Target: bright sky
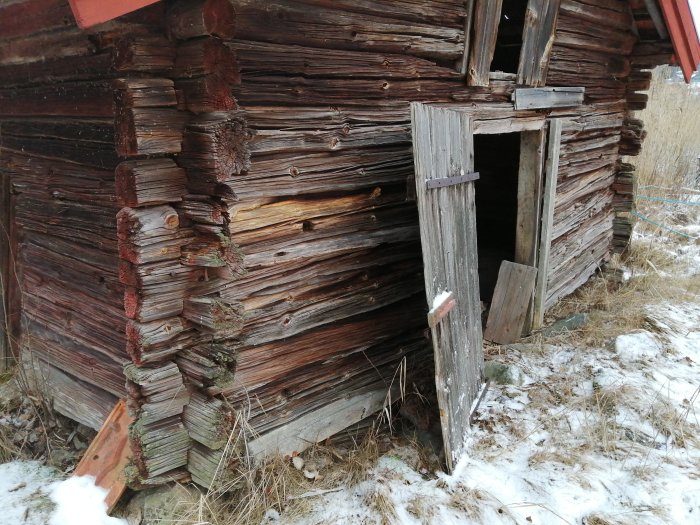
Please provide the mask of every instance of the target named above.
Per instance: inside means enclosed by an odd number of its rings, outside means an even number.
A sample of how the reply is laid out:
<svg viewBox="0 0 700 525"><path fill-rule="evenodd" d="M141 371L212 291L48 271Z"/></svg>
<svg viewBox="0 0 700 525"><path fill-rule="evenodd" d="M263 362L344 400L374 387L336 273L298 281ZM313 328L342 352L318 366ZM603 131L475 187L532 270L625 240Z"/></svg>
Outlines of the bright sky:
<svg viewBox="0 0 700 525"><path fill-rule="evenodd" d="M690 9L693 15L694 22L695 24L696 30L700 35L700 0L689 0Z"/></svg>

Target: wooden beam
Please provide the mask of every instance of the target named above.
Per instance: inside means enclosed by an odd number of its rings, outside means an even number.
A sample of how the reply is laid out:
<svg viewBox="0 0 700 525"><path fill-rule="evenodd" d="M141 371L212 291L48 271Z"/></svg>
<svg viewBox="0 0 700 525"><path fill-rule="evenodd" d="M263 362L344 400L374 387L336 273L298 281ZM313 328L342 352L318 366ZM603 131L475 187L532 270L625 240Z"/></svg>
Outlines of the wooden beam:
<svg viewBox="0 0 700 525"><path fill-rule="evenodd" d="M534 131L526 131L521 134L520 154L518 184L518 197L516 229L515 263L536 266L537 262L537 250L539 243L539 228L541 213L542 192L544 169L544 160L546 136L544 129Z"/></svg>
<svg viewBox="0 0 700 525"><path fill-rule="evenodd" d="M108 512L112 510L126 489L126 479L124 473L124 469L130 460L131 452L128 442L128 428L132 421L127 412L125 400L119 400L100 430L84 454L74 472L74 476L94 476L96 485L108 491L105 500L108 508Z"/></svg>
<svg viewBox="0 0 700 525"><path fill-rule="evenodd" d="M551 246L554 210L555 203L561 139L562 119L554 119L550 121L545 177L545 183L540 241L537 282L535 290L533 321L533 328L540 328L543 322L549 271L549 257Z"/></svg>
<svg viewBox="0 0 700 525"><path fill-rule="evenodd" d="M389 390L375 390L354 396L342 398L313 411L296 418L287 424L250 441L247 446L248 454L254 458L262 458L274 454L279 454L283 456L290 456L326 439L347 427L382 409Z"/></svg>
<svg viewBox="0 0 700 525"><path fill-rule="evenodd" d="M466 15L464 21L464 54L458 66L458 70L462 75L466 75L469 63L470 49L474 11L475 0L466 0Z"/></svg>
<svg viewBox="0 0 700 525"><path fill-rule="evenodd" d="M489 86L489 73L495 50L502 5L502 0L475 0L473 28L475 33L470 47L469 64L467 72L467 84L471 86Z"/></svg>
<svg viewBox="0 0 700 525"><path fill-rule="evenodd" d="M560 0L529 0L526 12L521 51L519 62L517 81L518 85L541 86L545 85L551 51L555 38L556 26L560 4Z"/></svg>
<svg viewBox="0 0 700 525"><path fill-rule="evenodd" d="M585 87L546 87L544 88L518 88L513 91L512 98L516 111L536 109L545 109L563 107L570 107L582 105L584 100L585 91Z"/></svg>

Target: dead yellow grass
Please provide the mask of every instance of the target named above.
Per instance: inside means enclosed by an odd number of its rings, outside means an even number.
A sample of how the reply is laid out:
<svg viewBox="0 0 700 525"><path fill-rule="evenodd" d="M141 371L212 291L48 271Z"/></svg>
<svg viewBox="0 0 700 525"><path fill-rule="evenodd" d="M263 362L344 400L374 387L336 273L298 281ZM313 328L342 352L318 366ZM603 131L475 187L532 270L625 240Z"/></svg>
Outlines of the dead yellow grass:
<svg viewBox="0 0 700 525"><path fill-rule="evenodd" d="M675 190L685 187L693 187L694 178L697 173L700 154L700 92L694 90L684 83L669 81L673 74L673 68L665 65L654 70L652 83L649 90L650 103L647 108L635 115L643 120L647 134L641 154L632 162L638 167L638 179L640 186L648 186L652 185Z"/></svg>

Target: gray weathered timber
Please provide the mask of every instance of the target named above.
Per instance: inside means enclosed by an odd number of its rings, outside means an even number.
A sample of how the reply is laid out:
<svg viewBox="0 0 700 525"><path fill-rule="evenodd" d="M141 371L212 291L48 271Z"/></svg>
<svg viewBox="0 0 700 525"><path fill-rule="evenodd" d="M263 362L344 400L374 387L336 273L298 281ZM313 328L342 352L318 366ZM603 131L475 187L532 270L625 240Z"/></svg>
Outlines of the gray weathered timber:
<svg viewBox="0 0 700 525"><path fill-rule="evenodd" d="M554 44L556 24L561 0L529 0L527 8L523 33L523 40L519 62L517 81L518 85L539 86L545 85L552 45Z"/></svg>
<svg viewBox="0 0 700 525"><path fill-rule="evenodd" d="M466 114L447 109L418 104L412 104L413 143L417 196L420 221L426 295L429 306L443 291L452 291L456 303L450 314L432 329L435 362L436 386L448 469L453 469L463 453L465 435L468 431L471 404L476 399L481 383L483 357L477 263L474 187L470 182L432 190L425 189L427 180L473 172L473 142L470 117Z"/></svg>
<svg viewBox="0 0 700 525"><path fill-rule="evenodd" d="M471 86L488 86L490 66L494 55L502 4L502 0L476 0L474 9L473 22L473 37L469 54L469 64L467 70L467 83Z"/></svg>
<svg viewBox="0 0 700 525"><path fill-rule="evenodd" d="M532 266L536 265L536 257L538 245L541 207L546 133L543 128L539 130L522 132L521 139L518 184L518 197L516 231L515 262Z"/></svg>
<svg viewBox="0 0 700 525"><path fill-rule="evenodd" d="M0 171L0 373L8 368L8 360L10 356L8 312L9 287L8 285L11 274L9 266L10 264L11 251L9 235L10 223L10 176L8 172Z"/></svg>
<svg viewBox="0 0 700 525"><path fill-rule="evenodd" d="M516 110L541 109L545 109L559 107L571 107L583 104L585 89L584 87L546 87L544 88L523 88L515 89L512 96L512 99Z"/></svg>
<svg viewBox="0 0 700 525"><path fill-rule="evenodd" d="M542 222L540 234L540 243L537 279L535 293L533 315L533 328L540 328L543 322L549 270L549 256L551 247L556 190L559 167L559 157L561 142L562 121L554 118L550 123L546 166L545 173L545 186L543 200Z"/></svg>
<svg viewBox="0 0 700 525"><path fill-rule="evenodd" d="M517 341L521 336L533 293L537 274L537 268L503 260L501 264L499 274L490 309L486 329L484 333L484 338L498 344L508 344Z"/></svg>
<svg viewBox="0 0 700 525"><path fill-rule="evenodd" d="M458 65L458 70L462 75L466 75L469 62L470 50L470 46L475 0L466 0L465 6L466 10L466 14L464 20L464 53L462 58Z"/></svg>
<svg viewBox="0 0 700 525"><path fill-rule="evenodd" d="M292 420L284 426L271 431L250 441L246 447L251 457L261 459L272 454L291 455L304 450L313 444L322 441L381 409L389 397L389 389L380 389L342 398Z"/></svg>

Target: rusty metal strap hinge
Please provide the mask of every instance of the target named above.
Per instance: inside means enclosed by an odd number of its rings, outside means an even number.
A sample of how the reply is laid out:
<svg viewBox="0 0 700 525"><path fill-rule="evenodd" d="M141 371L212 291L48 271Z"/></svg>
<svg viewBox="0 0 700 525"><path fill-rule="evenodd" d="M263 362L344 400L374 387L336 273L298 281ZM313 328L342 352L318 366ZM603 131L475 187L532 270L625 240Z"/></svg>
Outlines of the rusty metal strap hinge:
<svg viewBox="0 0 700 525"><path fill-rule="evenodd" d="M473 172L450 177L431 179L426 181L426 187L429 189L433 189L451 186L467 182L477 181L480 177L479 172Z"/></svg>

